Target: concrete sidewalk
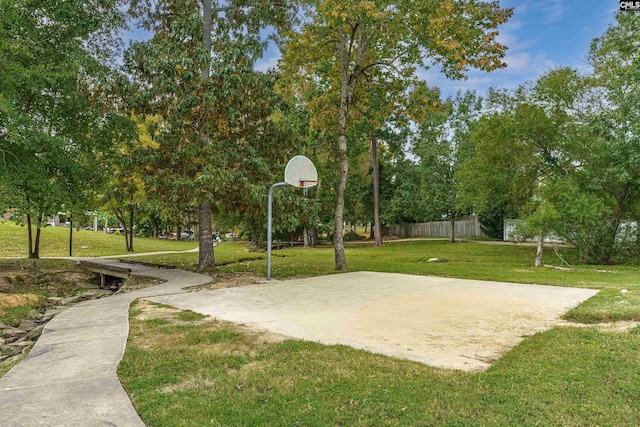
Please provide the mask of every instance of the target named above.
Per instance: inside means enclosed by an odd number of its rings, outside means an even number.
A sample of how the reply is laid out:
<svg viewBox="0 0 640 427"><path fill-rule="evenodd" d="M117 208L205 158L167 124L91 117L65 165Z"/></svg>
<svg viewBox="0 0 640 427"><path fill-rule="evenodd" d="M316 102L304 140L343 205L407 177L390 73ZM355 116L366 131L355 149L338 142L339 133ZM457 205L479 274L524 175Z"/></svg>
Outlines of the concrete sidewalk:
<svg viewBox="0 0 640 427"><path fill-rule="evenodd" d="M123 356L128 336L128 308L131 302L141 297L165 295L184 292L183 288L204 284L211 281L211 277L179 270L166 270L134 265L127 265L135 275L156 277L167 281L163 284L102 299L89 301L76 305L59 314L46 325L42 334L28 356L0 379L0 423L3 427L66 426L117 426L127 427L144 426L118 380L116 372L117 366ZM111 265L122 265L115 261L92 259L90 261Z"/></svg>

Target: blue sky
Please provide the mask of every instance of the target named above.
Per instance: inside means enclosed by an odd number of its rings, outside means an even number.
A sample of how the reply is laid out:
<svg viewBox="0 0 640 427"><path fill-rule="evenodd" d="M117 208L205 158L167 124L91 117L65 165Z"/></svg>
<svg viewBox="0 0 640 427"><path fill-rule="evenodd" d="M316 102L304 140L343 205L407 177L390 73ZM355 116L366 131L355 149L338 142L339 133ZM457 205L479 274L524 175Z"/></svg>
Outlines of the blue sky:
<svg viewBox="0 0 640 427"><path fill-rule="evenodd" d="M420 73L421 78L425 79L430 85L439 87L445 97L454 94L457 90L476 89L479 94L484 94L489 87L514 88L526 81L535 79L550 69L561 66L573 67L584 73L589 71L587 59L592 39L602 35L611 23L615 23L615 13L619 8L619 2L615 0L543 0L524 1L502 0L501 6L514 8L513 17L500 28L499 41L509 47L504 60L507 64L507 68L488 73L476 71L470 73L467 81L449 81L435 69L429 69Z"/></svg>
<svg viewBox="0 0 640 427"><path fill-rule="evenodd" d="M514 13L509 22L499 28L499 41L508 47L504 61L508 64L507 68L488 73L476 71L470 72L467 80L452 81L447 79L435 68L419 71L420 78L441 89L443 97L454 95L457 90L475 89L482 96L489 87L514 88L526 81L535 79L550 69L560 66L568 66L576 68L582 72L588 72L587 56L592 38L601 36L614 19L615 13L619 8L619 0L533 0L527 1L501 0L501 6L514 8ZM257 69L264 70L276 66L280 55L276 46L270 46L262 60L258 62ZM125 39L145 39L147 35L140 31L133 31L125 34Z"/></svg>

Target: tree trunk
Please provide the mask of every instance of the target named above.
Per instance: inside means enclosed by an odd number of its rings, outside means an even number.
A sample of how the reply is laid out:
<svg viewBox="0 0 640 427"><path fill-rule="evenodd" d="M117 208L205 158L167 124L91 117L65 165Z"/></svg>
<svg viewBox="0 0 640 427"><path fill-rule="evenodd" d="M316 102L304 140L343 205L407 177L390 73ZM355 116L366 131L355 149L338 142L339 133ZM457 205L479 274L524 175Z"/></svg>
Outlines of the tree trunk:
<svg viewBox="0 0 640 427"><path fill-rule="evenodd" d="M305 247L315 247L317 244L317 231L316 229L312 227L306 226L304 231Z"/></svg>
<svg viewBox="0 0 640 427"><path fill-rule="evenodd" d="M110 216L106 215L105 216L104 233L106 234L108 233L109 223L109 217Z"/></svg>
<svg viewBox="0 0 640 427"><path fill-rule="evenodd" d="M340 116L344 116L339 120L345 122L341 127L341 131L338 139L339 155L338 153L340 163L338 184L336 201L334 231L333 239L335 260L335 270L347 270L346 256L345 256L343 235L344 229L344 203L348 170L347 148L345 131L346 125L346 113L341 112Z"/></svg>
<svg viewBox="0 0 640 427"><path fill-rule="evenodd" d="M40 240L42 223L44 218L44 213L40 214L40 218L37 222L36 227L36 234L35 241L32 254L30 254L30 258L39 259Z"/></svg>
<svg viewBox="0 0 640 427"><path fill-rule="evenodd" d="M133 239L134 217L135 207L131 205L129 212L129 221L130 225L129 232L129 239L127 249L128 252L134 252L133 243ZM125 232L127 231L125 228Z"/></svg>
<svg viewBox="0 0 640 427"><path fill-rule="evenodd" d="M200 206L198 211L199 217L199 261L195 272L201 272L208 268L216 269L215 264L212 229L212 212L210 203L205 203Z"/></svg>
<svg viewBox="0 0 640 427"><path fill-rule="evenodd" d="M34 255L33 249L33 236L31 218L30 214L26 214L27 227L28 233L28 258L32 259L38 257Z"/></svg>
<svg viewBox="0 0 640 427"><path fill-rule="evenodd" d="M176 240L177 241L183 240L182 239L181 235L182 233L182 228L183 227L179 226L177 227Z"/></svg>
<svg viewBox="0 0 640 427"><path fill-rule="evenodd" d="M158 225L156 221L154 219L153 226L153 232L152 237L154 238L158 238Z"/></svg>
<svg viewBox="0 0 640 427"><path fill-rule="evenodd" d="M41 234L41 226L37 225L36 231L36 235L34 249L32 256L29 258L39 259L40 238Z"/></svg>
<svg viewBox="0 0 640 427"><path fill-rule="evenodd" d="M452 212L451 211L450 218L450 229L449 242L451 243L455 243L455 214Z"/></svg>
<svg viewBox="0 0 640 427"><path fill-rule="evenodd" d="M537 239L537 246L536 253L535 266L538 267L542 266L543 250L543 241L544 235L542 231L538 234Z"/></svg>
<svg viewBox="0 0 640 427"><path fill-rule="evenodd" d="M114 209L114 211L115 215L119 222L121 227L124 229L125 245L125 249L128 253L129 252L129 248L128 233L126 225L125 216L125 212L121 210L118 208Z"/></svg>
<svg viewBox="0 0 640 427"><path fill-rule="evenodd" d="M129 230L126 221L121 221L121 222L120 226L124 229L125 247L127 252L129 252L130 243L129 240Z"/></svg>
<svg viewBox="0 0 640 427"><path fill-rule="evenodd" d="M374 233L375 241L375 246L379 247L383 245L381 228L380 217L380 208L379 185L379 173L378 154L377 145L378 147L375 131L371 135L371 153L373 173L373 187L374 209L374 225L375 229Z"/></svg>
<svg viewBox="0 0 640 427"><path fill-rule="evenodd" d="M130 233L129 228L128 228L126 223L122 225L122 226L124 230L125 244L127 253L128 252L132 252L130 248L131 246L130 237Z"/></svg>
<svg viewBox="0 0 640 427"><path fill-rule="evenodd" d="M199 261L195 272L201 272L208 268L215 269L215 262L213 245L212 214L211 206L209 202L204 202L198 207L199 227L198 235L199 237ZM203 49L206 54L206 61L202 68L201 77L203 85L210 77L210 67L212 19L212 4L211 0L202 0L203 12L203 22L202 43ZM198 139L204 145L209 145L209 139L206 130L206 118L207 114L205 102L202 99L202 107L206 109L198 126Z"/></svg>
<svg viewBox="0 0 640 427"><path fill-rule="evenodd" d="M349 96L349 78L348 74L350 62L350 57L346 50L344 35L340 28L338 41L341 69L340 105L338 115L338 152L339 170L334 222L333 242L334 246L335 266L336 270L347 270L346 256L345 256L343 235L344 227L344 205L348 171L348 161L346 132L347 128L347 119Z"/></svg>
<svg viewBox="0 0 640 427"><path fill-rule="evenodd" d="M72 245L73 239L73 221L72 214L70 214L69 221L70 225L69 242L69 257L71 257L73 252L73 243Z"/></svg>
<svg viewBox="0 0 640 427"><path fill-rule="evenodd" d="M343 238L344 226L344 204L348 170L347 146L346 139L346 112L343 112L341 106L340 121L340 133L338 139L338 153L340 165L336 202L334 217L334 233L333 238L335 261L335 266L336 270L347 270L346 258L344 250L344 242Z"/></svg>

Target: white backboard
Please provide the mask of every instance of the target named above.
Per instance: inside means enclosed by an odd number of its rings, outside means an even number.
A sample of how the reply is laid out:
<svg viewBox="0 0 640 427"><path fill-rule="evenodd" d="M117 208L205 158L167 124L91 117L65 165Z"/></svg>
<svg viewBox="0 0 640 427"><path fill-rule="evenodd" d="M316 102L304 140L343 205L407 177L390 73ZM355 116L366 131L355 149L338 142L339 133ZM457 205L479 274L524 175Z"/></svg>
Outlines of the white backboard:
<svg viewBox="0 0 640 427"><path fill-rule="evenodd" d="M304 156L299 155L292 158L288 163L285 169L284 180L287 183L292 186L300 188L307 188L317 185L318 179L317 171L311 160Z"/></svg>

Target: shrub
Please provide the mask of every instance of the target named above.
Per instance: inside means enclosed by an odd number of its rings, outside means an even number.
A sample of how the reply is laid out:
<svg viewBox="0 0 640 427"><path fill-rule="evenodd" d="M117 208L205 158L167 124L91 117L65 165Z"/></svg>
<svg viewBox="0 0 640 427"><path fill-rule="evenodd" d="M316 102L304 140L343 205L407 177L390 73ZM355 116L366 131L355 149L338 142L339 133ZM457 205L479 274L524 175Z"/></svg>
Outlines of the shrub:
<svg viewBox="0 0 640 427"><path fill-rule="evenodd" d="M346 233L343 238L344 241L355 241L364 239L364 237L358 234L354 231L350 231Z"/></svg>

